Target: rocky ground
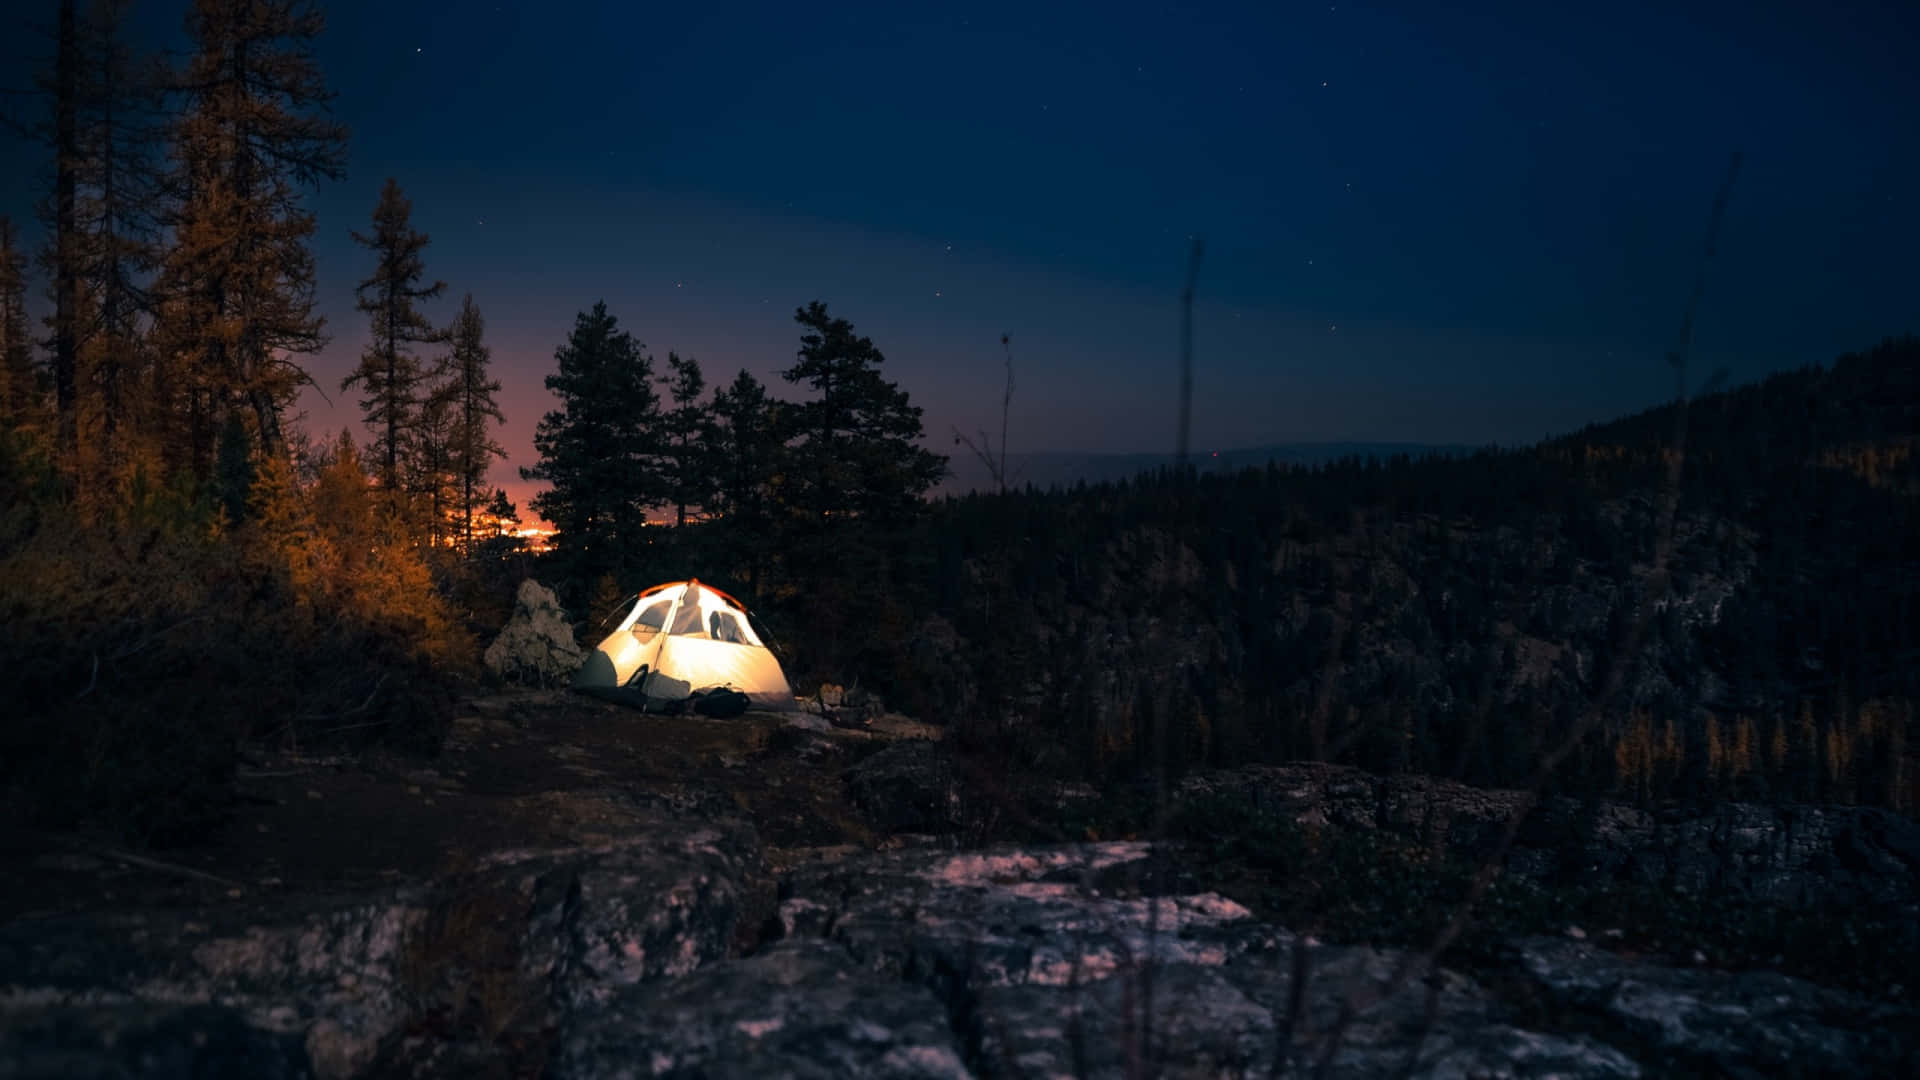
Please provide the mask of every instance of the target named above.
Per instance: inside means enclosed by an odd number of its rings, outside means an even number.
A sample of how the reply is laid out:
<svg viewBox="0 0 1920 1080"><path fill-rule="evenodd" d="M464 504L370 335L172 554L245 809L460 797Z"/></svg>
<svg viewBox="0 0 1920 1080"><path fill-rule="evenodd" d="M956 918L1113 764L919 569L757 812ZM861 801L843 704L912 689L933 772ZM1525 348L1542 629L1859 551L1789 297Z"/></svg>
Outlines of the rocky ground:
<svg viewBox="0 0 1920 1080"><path fill-rule="evenodd" d="M1320 941L1283 923L1188 853L1093 826L1101 793L1059 788L1041 797L948 755L925 726L887 715L852 731L809 717L647 717L553 690L476 699L437 760L278 757L253 761L226 832L198 849L136 854L82 838L5 833L0 870L0 1077L237 1076L867 1077L1913 1075L1920 1015L1902 996L1860 994L1764 970L1732 970L1632 952L1577 931L1514 936L1494 963L1428 966L1419 952ZM1912 823L1842 812L1781 822L1737 815L1708 825L1549 807L1512 865L1523 876L1615 872L1812 903L1913 903ZM1512 796L1298 766L1197 777L1177 797L1211 811L1386 833L1475 850Z"/></svg>

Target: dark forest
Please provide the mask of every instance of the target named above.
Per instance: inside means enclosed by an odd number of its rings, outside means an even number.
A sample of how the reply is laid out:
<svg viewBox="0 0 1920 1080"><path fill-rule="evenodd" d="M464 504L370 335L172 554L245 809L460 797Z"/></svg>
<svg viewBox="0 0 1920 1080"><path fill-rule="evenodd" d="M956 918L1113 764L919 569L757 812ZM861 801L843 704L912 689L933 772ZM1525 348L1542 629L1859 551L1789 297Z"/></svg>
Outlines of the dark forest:
<svg viewBox="0 0 1920 1080"><path fill-rule="evenodd" d="M0 1075L355 1076L1898 1075L1915 1060L1912 965L1920 960L1920 341L1899 324L1845 354L1739 381L1690 369L1699 283L1672 352L1645 363L1678 381L1671 401L1540 440L1204 469L1188 455L1201 249L1195 241L1163 368L1183 378L1174 462L1101 483L1023 484L1007 449L1019 340L979 349L981 379L1003 384L996 427L944 436L878 303L789 295L783 348L721 364L665 344L617 284L565 303L569 328L534 362L498 344L484 288L444 280L401 174L348 225L317 216L314 192L345 178L351 143L319 56L323 11L295 0L193 0L181 54L148 48L122 3L61 0L33 13L43 61L6 99L35 199L0 216L0 662L8 674L0 753ZM684 634L634 617L645 589L696 580L737 610L784 680L775 708L718 678L660 697L664 669L619 676L631 700L580 692L596 645ZM316 245L324 227L352 240L354 323L324 318ZM509 449L503 371L537 362L545 389L530 458ZM333 431L306 415L309 393L352 403L359 423ZM345 377L321 376L315 357L338 341L360 349ZM942 490L962 454L992 483ZM1728 173L1697 280L1712 277ZM748 645L696 621L702 645Z"/></svg>

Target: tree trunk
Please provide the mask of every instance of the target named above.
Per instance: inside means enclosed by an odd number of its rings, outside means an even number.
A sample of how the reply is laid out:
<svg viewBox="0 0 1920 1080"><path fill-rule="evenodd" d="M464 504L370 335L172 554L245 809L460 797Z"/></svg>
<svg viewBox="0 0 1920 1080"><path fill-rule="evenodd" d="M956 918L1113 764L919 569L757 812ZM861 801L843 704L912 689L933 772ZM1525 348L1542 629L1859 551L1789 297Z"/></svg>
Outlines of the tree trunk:
<svg viewBox="0 0 1920 1080"><path fill-rule="evenodd" d="M55 385L59 450L71 462L77 454L76 379L78 286L76 231L78 92L78 48L74 0L61 0L58 17L58 40L55 70L55 166L54 277L55 304L53 373Z"/></svg>
<svg viewBox="0 0 1920 1080"><path fill-rule="evenodd" d="M263 453L270 457L279 456L283 451L284 445L278 417L278 407L273 401L269 391L255 388L249 395L260 429L260 437Z"/></svg>
<svg viewBox="0 0 1920 1080"><path fill-rule="evenodd" d="M101 46L100 71L102 82L100 99L101 209L101 242L105 247L104 287L102 297L102 326L105 332L107 348L101 353L104 438L111 454L121 409L120 381L123 340L120 331L120 246L116 223L117 212L114 161L113 114L114 99L112 41L110 36Z"/></svg>

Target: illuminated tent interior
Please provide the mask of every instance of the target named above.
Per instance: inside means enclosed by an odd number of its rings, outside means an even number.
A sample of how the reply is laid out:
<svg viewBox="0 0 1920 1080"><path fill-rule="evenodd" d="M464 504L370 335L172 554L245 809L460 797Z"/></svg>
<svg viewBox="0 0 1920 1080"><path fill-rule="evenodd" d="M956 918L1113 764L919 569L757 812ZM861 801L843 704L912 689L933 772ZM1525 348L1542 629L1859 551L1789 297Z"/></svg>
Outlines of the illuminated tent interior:
<svg viewBox="0 0 1920 1080"><path fill-rule="evenodd" d="M683 700L693 693L723 687L745 693L757 709L790 709L796 699L777 660L758 635L739 601L696 580L658 585L639 594L631 611L598 646L575 676L574 688L635 705Z"/></svg>

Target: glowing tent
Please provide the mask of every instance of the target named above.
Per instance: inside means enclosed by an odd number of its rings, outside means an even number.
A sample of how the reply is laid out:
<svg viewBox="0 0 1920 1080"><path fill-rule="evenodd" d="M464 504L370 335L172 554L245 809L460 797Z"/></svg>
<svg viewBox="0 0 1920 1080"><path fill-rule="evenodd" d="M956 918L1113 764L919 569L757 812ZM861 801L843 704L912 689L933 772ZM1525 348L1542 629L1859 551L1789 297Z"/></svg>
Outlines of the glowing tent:
<svg viewBox="0 0 1920 1080"><path fill-rule="evenodd" d="M741 603L726 594L695 580L658 585L641 593L627 616L597 647L575 676L574 688L634 704L686 699L691 693L724 686L746 694L756 708L790 709L796 702L778 661L755 632Z"/></svg>

